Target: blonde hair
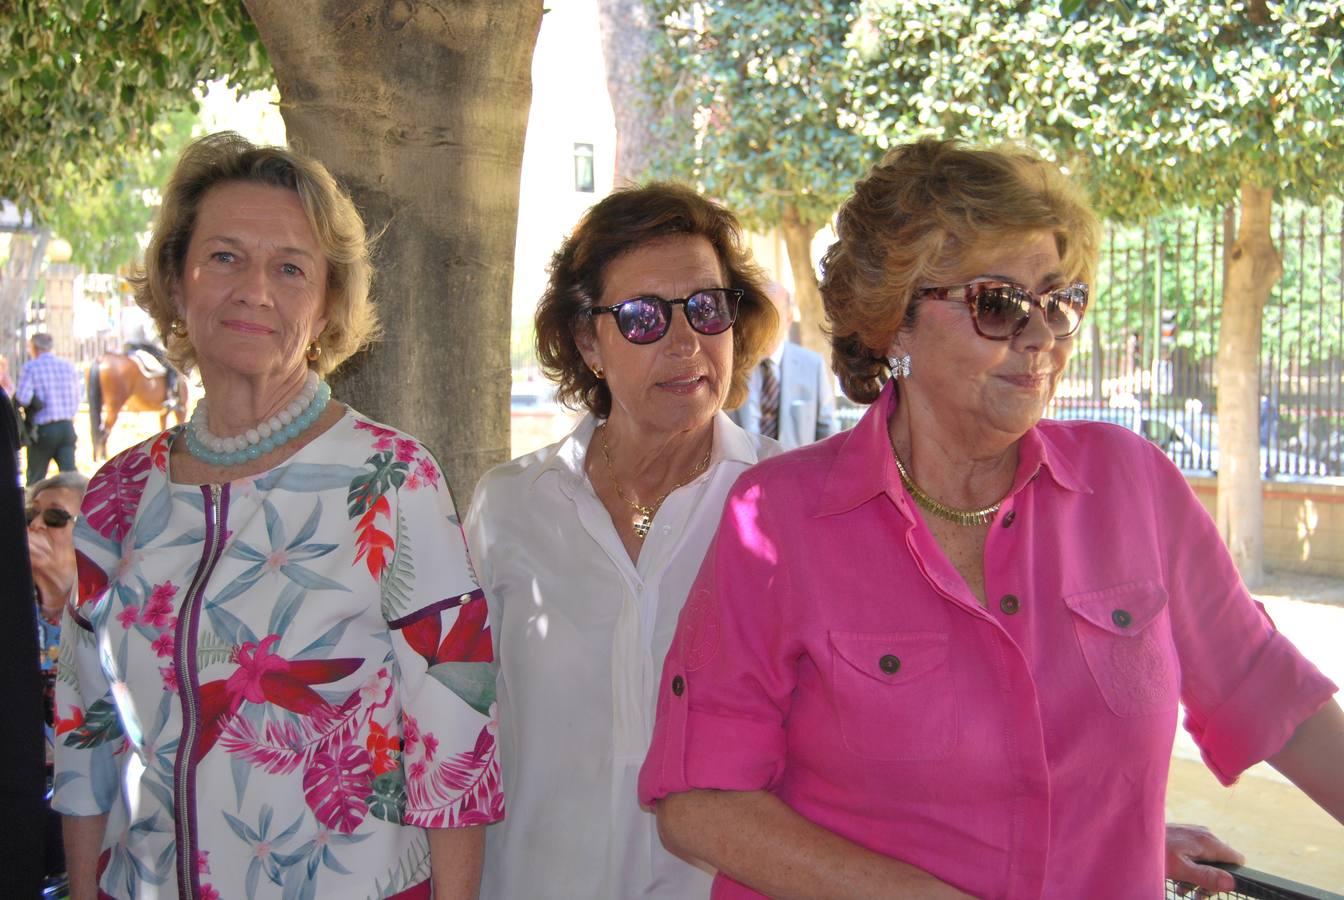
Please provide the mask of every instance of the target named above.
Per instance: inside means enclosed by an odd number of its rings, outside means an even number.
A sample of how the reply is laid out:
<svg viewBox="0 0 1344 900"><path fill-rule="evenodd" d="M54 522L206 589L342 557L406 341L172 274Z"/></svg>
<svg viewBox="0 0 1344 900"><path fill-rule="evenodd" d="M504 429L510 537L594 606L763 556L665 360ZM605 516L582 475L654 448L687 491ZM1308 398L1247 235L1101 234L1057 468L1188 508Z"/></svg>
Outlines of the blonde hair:
<svg viewBox="0 0 1344 900"><path fill-rule="evenodd" d="M188 336L178 336L170 326L179 314L172 298L174 285L182 278L185 256L205 195L216 186L229 183L248 183L295 190L327 263L326 308L327 324L316 340L322 352L310 366L325 376L377 336L379 329L377 316L368 294L372 271L364 223L350 198L320 162L285 148L255 145L233 132L222 132L198 138L185 149L168 182L142 268L130 276L136 302L152 317L173 364L186 372L195 366L196 352Z"/></svg>
<svg viewBox="0 0 1344 900"><path fill-rule="evenodd" d="M1020 241L1026 233L1046 231L1055 237L1065 280L1090 282L1098 256L1100 225L1080 190L1054 165L1023 148L970 149L959 142L928 139L894 148L856 185L854 195L842 205L837 218L837 238L823 258L822 298L830 323L832 363L847 397L864 404L875 400L889 374L885 354L900 329L912 326L919 305L912 303L917 288L950 280L969 254L991 245Z"/></svg>

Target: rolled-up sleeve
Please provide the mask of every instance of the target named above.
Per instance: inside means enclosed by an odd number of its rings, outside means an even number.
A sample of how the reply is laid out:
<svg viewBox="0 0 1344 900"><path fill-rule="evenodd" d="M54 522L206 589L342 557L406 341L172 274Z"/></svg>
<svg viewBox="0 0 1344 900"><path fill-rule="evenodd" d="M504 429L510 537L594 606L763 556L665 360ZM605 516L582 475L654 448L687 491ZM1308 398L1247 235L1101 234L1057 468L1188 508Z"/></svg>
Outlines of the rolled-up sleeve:
<svg viewBox="0 0 1344 900"><path fill-rule="evenodd" d="M679 618L677 632L662 672L651 748L639 775L640 802L649 804L669 794L699 788L746 791L774 788L783 772L785 753L785 725L796 680L797 642L792 638L787 568L776 565L780 551L769 523L760 486L744 475L730 494L719 529Z"/></svg>
<svg viewBox="0 0 1344 900"><path fill-rule="evenodd" d="M412 488L404 485L398 492L395 551L391 567L382 580L383 606L398 664L393 686L399 698L407 799L404 818L406 824L435 828L488 824L504 817L504 799L495 733L493 655L487 606L471 570L463 534L446 481L438 479Z"/></svg>
<svg viewBox="0 0 1344 900"><path fill-rule="evenodd" d="M1338 689L1277 630L1264 608L1250 596L1215 525L1175 466L1155 448L1150 455L1160 520L1167 530L1167 570L1173 633L1180 659L1182 701L1186 709L1185 727L1194 738L1208 767L1223 784L1231 784L1247 768L1278 753L1301 723L1321 708Z"/></svg>

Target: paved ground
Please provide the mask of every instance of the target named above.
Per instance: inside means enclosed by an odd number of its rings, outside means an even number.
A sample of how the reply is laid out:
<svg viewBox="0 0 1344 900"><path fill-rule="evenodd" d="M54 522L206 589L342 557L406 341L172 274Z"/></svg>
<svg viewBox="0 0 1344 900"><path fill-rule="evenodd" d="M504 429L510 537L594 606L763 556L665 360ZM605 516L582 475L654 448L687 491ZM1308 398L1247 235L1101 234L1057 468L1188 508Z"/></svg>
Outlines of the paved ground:
<svg viewBox="0 0 1344 900"><path fill-rule="evenodd" d="M1253 766L1234 786L1224 789L1198 759L1198 751L1183 730L1177 736L1167 799L1168 820L1204 824L1247 856L1247 866L1344 894L1344 827L1327 815L1268 765ZM1276 573L1255 593L1280 629L1335 682L1344 687L1344 581L1287 573Z"/></svg>

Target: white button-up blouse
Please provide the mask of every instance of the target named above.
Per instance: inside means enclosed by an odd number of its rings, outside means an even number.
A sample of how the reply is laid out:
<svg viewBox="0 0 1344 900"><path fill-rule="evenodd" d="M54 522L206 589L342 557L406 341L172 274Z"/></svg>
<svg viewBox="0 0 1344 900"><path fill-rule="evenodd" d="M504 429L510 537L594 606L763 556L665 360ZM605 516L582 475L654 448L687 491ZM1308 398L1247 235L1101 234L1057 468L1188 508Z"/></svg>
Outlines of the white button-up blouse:
<svg viewBox="0 0 1344 900"><path fill-rule="evenodd" d="M564 440L489 471L478 484L465 525L471 557L488 602L499 669L497 688L500 744L508 809L506 820L488 828L482 898L703 898L709 896L710 876L666 852L659 843L654 816L638 807L636 777L649 745L658 679L682 606L716 528L727 493L738 476L757 461L782 452L775 441L745 432L721 413L716 415L710 465L698 478L673 492L659 509L636 563L630 559L583 466L598 420L590 414Z"/></svg>

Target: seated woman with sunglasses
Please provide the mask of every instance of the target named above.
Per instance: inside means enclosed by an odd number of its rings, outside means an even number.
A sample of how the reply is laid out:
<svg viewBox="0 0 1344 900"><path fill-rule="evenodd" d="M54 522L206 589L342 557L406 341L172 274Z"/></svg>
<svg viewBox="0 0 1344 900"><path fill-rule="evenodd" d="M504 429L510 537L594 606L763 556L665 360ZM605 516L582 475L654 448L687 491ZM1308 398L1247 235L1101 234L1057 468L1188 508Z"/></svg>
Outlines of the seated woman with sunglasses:
<svg viewBox="0 0 1344 900"><path fill-rule="evenodd" d="M1163 889L1164 796L1179 701L1210 768L1226 783L1256 761L1268 759L1332 814L1344 821L1344 721L1331 684L1282 637L1248 595L1212 522L1178 471L1156 446L1114 425L1041 421L1085 313L1098 239L1096 219L1057 169L1023 152L972 151L950 142L926 141L896 148L864 179L838 215L837 240L825 257L823 295L832 326L835 365L849 397L873 406L852 431L761 464L733 486L715 539L682 613L660 686L657 723L639 786L670 849L720 869L714 897L1160 897Z"/></svg>
<svg viewBox="0 0 1344 900"><path fill-rule="evenodd" d="M63 472L37 482L29 491L25 516L28 526L28 549L38 606L38 621L42 669L45 674L53 669L59 652L61 619L77 575L76 559L72 524L77 516L88 483L85 477L76 472Z"/></svg>
<svg viewBox="0 0 1344 900"><path fill-rule="evenodd" d="M28 492L28 503L25 509L29 557L37 606L37 626L43 698L45 758L49 768L54 760L55 723L54 695L56 667L59 656L63 612L77 579L77 566L73 529L88 483L87 478L77 472L67 471L37 482ZM44 870L49 877L60 878L64 868L60 818L47 807L45 823Z"/></svg>
<svg viewBox="0 0 1344 900"><path fill-rule="evenodd" d="M730 485L748 466L780 450L775 442L744 432L719 411L744 400L748 374L773 343L777 318L731 214L685 187L658 184L616 192L593 206L556 253L535 321L539 357L563 400L589 413L566 439L488 472L479 483L465 524L471 558L488 601L497 655L499 736L509 816L488 829L482 896L489 898L706 897L711 878L661 849L652 815L639 809L634 786L652 726L656 681L684 598L703 557Z"/></svg>

